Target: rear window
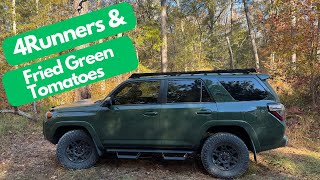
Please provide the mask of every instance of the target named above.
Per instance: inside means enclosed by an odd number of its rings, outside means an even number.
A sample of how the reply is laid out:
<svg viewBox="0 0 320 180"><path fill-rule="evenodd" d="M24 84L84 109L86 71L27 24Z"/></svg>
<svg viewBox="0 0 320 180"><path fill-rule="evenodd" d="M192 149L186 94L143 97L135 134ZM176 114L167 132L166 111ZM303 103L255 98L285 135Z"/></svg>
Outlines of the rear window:
<svg viewBox="0 0 320 180"><path fill-rule="evenodd" d="M275 102L280 102L280 100L278 96L272 87L267 80L266 78L266 80L262 80L262 81L267 87L270 92L269 95L271 99L277 101Z"/></svg>
<svg viewBox="0 0 320 180"><path fill-rule="evenodd" d="M258 81L253 78L223 78L219 79L220 82L223 86L230 94L235 100L242 101L247 101L262 100L268 97L268 93L262 86Z"/></svg>

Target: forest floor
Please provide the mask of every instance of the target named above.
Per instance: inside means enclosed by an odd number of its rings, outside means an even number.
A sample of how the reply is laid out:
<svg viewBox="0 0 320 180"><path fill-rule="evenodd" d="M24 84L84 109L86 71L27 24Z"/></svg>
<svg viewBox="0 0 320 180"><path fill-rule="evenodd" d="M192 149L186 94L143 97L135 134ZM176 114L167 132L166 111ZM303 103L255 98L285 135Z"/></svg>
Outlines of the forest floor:
<svg viewBox="0 0 320 180"><path fill-rule="evenodd" d="M36 123L27 120L13 115L6 115L0 114L0 179L128 179L132 180L151 179L204 179L214 179L203 168L199 157L193 157L185 161L165 161L157 157L148 159L129 160L119 159L107 156L100 159L94 168L83 170L68 170L63 168L57 161L55 155L55 146L46 141L42 134L42 126L40 122ZM258 163L254 162L251 154L251 160L249 169L245 175L240 179L320 179L320 148L317 144L319 140L316 140L315 147L297 147L291 144L287 147L277 149L260 153L258 156Z"/></svg>

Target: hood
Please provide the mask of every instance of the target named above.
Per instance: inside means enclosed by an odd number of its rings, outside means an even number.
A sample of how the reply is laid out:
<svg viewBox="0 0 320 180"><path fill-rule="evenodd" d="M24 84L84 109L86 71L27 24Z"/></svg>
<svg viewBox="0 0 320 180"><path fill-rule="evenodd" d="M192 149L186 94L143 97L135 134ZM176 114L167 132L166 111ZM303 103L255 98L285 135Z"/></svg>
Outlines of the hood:
<svg viewBox="0 0 320 180"><path fill-rule="evenodd" d="M52 108L51 110L53 111L60 112L74 112L85 111L89 111L96 110L101 105L100 101L98 101L91 99L85 99L74 103L70 104L53 107Z"/></svg>

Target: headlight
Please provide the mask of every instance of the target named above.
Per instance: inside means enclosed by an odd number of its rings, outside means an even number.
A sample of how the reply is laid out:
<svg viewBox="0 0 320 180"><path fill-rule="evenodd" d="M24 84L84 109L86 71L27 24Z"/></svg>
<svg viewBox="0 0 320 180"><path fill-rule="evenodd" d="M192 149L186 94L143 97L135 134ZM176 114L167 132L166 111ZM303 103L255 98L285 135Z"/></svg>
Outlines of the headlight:
<svg viewBox="0 0 320 180"><path fill-rule="evenodd" d="M53 117L53 113L49 111L46 113L46 119L51 119Z"/></svg>

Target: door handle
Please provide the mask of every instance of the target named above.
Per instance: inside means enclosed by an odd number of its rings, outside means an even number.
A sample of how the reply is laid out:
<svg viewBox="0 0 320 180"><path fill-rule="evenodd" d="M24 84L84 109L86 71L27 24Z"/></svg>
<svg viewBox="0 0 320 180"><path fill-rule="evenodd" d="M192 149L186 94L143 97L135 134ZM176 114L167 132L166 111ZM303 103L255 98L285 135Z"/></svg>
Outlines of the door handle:
<svg viewBox="0 0 320 180"><path fill-rule="evenodd" d="M142 115L147 116L154 116L158 115L158 112L157 112L151 111L153 112L146 112Z"/></svg>
<svg viewBox="0 0 320 180"><path fill-rule="evenodd" d="M201 115L208 115L212 113L212 111L208 109L202 108L204 109L200 109L200 111L197 111L196 114Z"/></svg>

